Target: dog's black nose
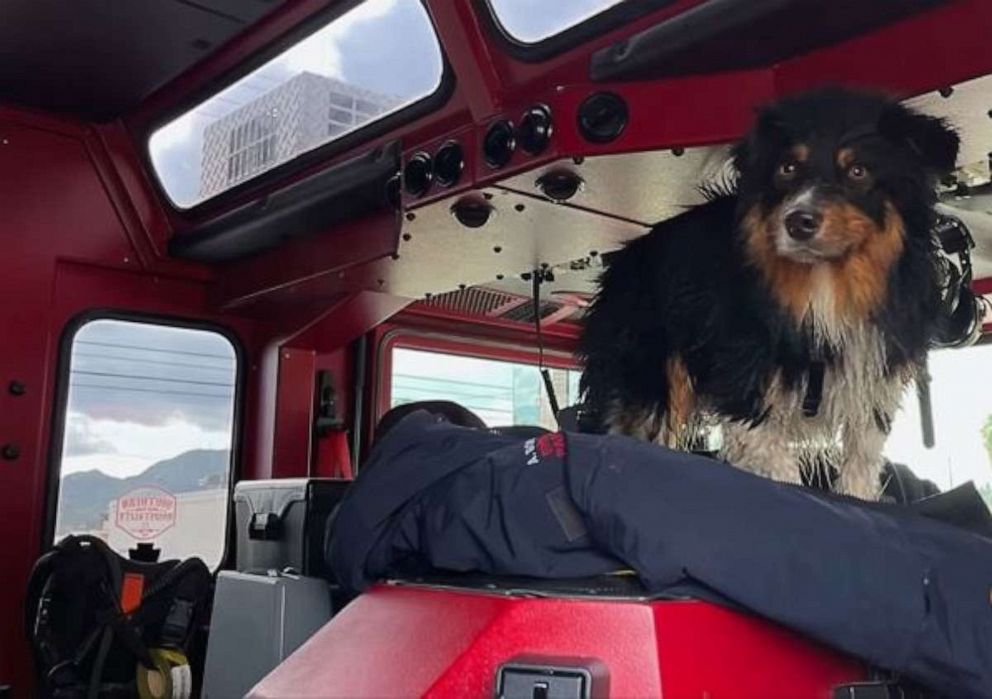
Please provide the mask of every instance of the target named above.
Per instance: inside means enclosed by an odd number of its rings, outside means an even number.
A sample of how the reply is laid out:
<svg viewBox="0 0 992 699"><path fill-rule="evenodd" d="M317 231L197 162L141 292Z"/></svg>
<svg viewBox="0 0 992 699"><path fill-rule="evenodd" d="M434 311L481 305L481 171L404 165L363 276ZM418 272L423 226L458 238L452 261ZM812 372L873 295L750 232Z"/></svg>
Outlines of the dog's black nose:
<svg viewBox="0 0 992 699"><path fill-rule="evenodd" d="M822 216L817 212L806 210L798 210L791 213L786 217L785 222L786 229L789 235L795 239L801 241L808 240L815 236L822 222Z"/></svg>

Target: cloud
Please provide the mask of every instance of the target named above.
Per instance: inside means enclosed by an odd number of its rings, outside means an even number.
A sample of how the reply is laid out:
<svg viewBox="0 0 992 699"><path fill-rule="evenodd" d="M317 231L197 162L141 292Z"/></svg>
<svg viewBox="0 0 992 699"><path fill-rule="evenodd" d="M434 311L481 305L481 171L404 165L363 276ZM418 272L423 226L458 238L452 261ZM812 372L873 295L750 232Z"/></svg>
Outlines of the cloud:
<svg viewBox="0 0 992 699"><path fill-rule="evenodd" d="M215 430L205 429L200 425L177 417L160 424L143 424L131 421L100 418L74 412L70 422L78 432L88 436L90 449L64 453L61 469L62 476L75 472L95 469L112 476L125 477L137 474L155 463L195 449L230 449L233 441L229 423L227 429Z"/></svg>
<svg viewBox="0 0 992 699"><path fill-rule="evenodd" d="M118 451L113 443L96 435L91 428L92 422L83 414L72 412L67 415L65 430L65 437L63 445L63 456L68 457L74 457L98 454L113 454Z"/></svg>

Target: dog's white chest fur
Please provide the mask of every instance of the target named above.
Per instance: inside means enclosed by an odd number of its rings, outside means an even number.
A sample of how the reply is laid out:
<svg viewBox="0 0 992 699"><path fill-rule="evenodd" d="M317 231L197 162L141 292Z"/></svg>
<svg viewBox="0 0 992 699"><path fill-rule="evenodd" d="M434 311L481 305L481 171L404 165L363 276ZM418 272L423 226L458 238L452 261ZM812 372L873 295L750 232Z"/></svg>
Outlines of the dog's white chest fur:
<svg viewBox="0 0 992 699"><path fill-rule="evenodd" d="M803 409L811 378L807 374L796 386L786 386L779 375L774 377L766 395L767 419L755 428L727 420L723 422L723 456L733 463L777 480L800 482L800 464L826 459L839 473L839 491L867 498L876 496L888 423L898 406L906 384L904 377L891 375L887 369L884 336L870 319L853 321L840 315L834 301L836 296L827 270L814 269L808 308L803 325L818 346L829 348L832 358L824 363L823 383L816 414L809 417Z"/></svg>

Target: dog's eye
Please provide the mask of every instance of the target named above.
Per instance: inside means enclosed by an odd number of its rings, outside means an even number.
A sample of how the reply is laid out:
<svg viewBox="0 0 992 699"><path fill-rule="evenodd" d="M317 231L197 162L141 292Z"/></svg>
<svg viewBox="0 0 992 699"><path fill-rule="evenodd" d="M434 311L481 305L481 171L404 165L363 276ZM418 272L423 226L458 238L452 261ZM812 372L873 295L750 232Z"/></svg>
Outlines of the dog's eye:
<svg viewBox="0 0 992 699"><path fill-rule="evenodd" d="M779 175L785 178L793 177L797 171L797 163L794 161L784 161L779 167Z"/></svg>
<svg viewBox="0 0 992 699"><path fill-rule="evenodd" d="M854 164L849 167L847 171L848 177L853 180L863 180L868 177L869 171L864 165L858 164Z"/></svg>

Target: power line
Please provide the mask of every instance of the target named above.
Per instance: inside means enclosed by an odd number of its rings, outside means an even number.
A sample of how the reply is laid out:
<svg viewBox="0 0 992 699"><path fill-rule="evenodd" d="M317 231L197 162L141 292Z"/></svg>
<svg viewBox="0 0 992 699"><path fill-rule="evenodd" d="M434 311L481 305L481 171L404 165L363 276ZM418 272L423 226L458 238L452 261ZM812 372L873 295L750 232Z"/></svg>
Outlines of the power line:
<svg viewBox="0 0 992 699"><path fill-rule="evenodd" d="M112 361L117 361L134 362L159 365L183 367L189 369L215 371L231 371L232 367L219 365L213 366L202 364L191 364L187 362L172 362L164 360L149 359L134 357L128 357L110 356L77 351L73 353L73 357L80 357Z"/></svg>
<svg viewBox="0 0 992 699"><path fill-rule="evenodd" d="M112 343L84 340L75 340L73 344L80 345L78 344L115 348L130 349L144 351L187 355L219 358L234 361L234 357L230 355L226 355L198 352L188 350L166 349L160 349L152 347Z"/></svg>
<svg viewBox="0 0 992 699"><path fill-rule="evenodd" d="M93 389L130 392L163 395L171 395L195 397L233 398L233 393L223 394L202 393L182 391L174 391L166 389L161 390L114 386L72 383L69 385L73 388Z"/></svg>
<svg viewBox="0 0 992 699"><path fill-rule="evenodd" d="M175 383L182 383L198 385L212 386L233 387L233 383L203 381L182 379L164 378L149 376L143 376L91 371L81 370L72 370L70 374L77 375L96 376L140 380L146 380Z"/></svg>

